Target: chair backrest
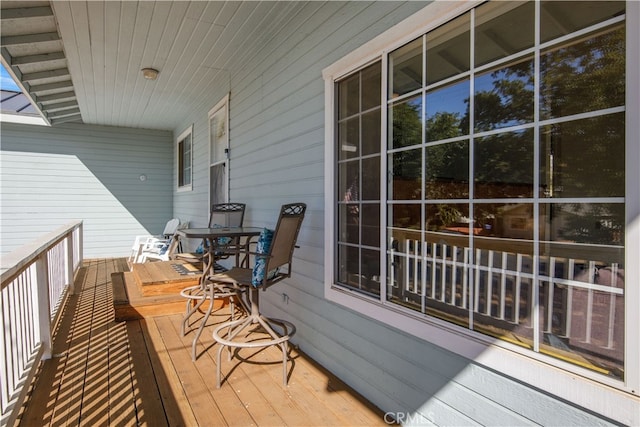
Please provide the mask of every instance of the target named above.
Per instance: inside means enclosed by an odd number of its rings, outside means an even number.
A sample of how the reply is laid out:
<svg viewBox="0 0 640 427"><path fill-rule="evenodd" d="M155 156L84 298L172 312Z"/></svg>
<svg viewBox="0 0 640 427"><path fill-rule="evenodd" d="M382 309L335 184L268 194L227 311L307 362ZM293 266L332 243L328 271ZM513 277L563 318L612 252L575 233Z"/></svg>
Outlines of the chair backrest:
<svg viewBox="0 0 640 427"><path fill-rule="evenodd" d="M281 280L286 277L290 277L293 254L296 244L297 239L306 210L306 204L302 203L291 203L282 206L276 227L273 236L266 263L266 271L274 271L276 268L281 270L273 282ZM282 271L281 267L287 266L286 270Z"/></svg>
<svg viewBox="0 0 640 427"><path fill-rule="evenodd" d="M243 203L222 203L212 205L210 213L209 224L210 228L216 225L230 227L242 227L246 205Z"/></svg>
<svg viewBox="0 0 640 427"><path fill-rule="evenodd" d="M180 225L180 220L177 218L172 218L174 219L169 220L165 226L164 230L162 234L164 236L168 238L176 233L176 231Z"/></svg>

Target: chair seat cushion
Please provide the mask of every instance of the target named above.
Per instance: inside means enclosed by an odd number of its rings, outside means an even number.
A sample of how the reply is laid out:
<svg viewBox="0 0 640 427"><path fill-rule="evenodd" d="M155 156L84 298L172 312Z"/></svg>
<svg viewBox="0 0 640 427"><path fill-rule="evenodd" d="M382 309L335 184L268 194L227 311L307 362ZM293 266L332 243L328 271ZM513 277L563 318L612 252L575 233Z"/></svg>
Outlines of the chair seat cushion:
<svg viewBox="0 0 640 427"><path fill-rule="evenodd" d="M268 279L274 277L277 273L279 269L275 269L267 273L265 272L267 264L267 258L259 255L265 255L269 253L273 237L274 231L266 228L264 228L259 237L256 248L256 258L252 273L251 284L255 287L263 286L264 279L266 273Z"/></svg>

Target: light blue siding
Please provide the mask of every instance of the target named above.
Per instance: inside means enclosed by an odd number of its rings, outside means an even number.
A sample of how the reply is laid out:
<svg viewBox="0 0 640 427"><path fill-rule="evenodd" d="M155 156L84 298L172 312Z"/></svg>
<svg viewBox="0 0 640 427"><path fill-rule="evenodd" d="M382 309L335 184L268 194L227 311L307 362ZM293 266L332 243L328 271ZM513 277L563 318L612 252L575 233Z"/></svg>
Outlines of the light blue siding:
<svg viewBox="0 0 640 427"><path fill-rule="evenodd" d="M171 132L69 124L51 127L2 123L1 180L2 216L0 220L0 239L2 253L9 252L72 220L79 219L84 221L84 258L96 258L128 255L136 235L161 233L166 223L173 216L173 149ZM146 175L146 181L140 181L140 175Z"/></svg>
<svg viewBox="0 0 640 427"><path fill-rule="evenodd" d="M296 201L307 202L308 208L296 251L292 279L264 292L262 306L268 313L293 321L299 329L294 340L298 346L385 411L410 415L407 424L468 425L571 425L604 424L608 421L539 390L535 390L445 350L325 300L323 286L324 236L332 230L324 230L324 87L321 70L421 8L425 3L312 2L299 10L299 23L282 28L276 38L264 40L252 56L238 52L237 61L228 65L230 74L230 192L232 201L247 202L246 225L274 227L280 204ZM220 92L212 94L209 104L202 106L202 114L183 125L194 124L195 158L194 190L190 193L176 195L176 210L205 221L208 176L207 113L229 90L228 80L220 79Z"/></svg>

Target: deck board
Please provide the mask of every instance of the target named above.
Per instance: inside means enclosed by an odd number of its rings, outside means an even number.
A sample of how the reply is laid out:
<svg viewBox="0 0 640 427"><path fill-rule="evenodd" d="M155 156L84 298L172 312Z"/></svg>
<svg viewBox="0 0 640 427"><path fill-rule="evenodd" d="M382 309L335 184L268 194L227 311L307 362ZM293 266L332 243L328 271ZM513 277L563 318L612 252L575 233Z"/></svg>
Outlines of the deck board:
<svg viewBox="0 0 640 427"><path fill-rule="evenodd" d="M224 351L222 361L223 383L220 389L216 389L215 378L217 348L211 336L214 325L228 319L228 307L222 308L210 317L208 324L197 345L198 360L191 361L191 347L194 331L190 330L183 338L180 334L181 314L156 315L124 322L115 321L111 274L127 270L126 259L87 260L76 282L76 295L70 295L54 337L54 358L41 364L40 374L29 392L29 396L15 425L22 426L112 425L117 426L139 425L148 426L268 426L279 425L300 426L384 426L383 414L335 377L295 348L291 348L292 361L288 363L289 385L282 387L281 353L274 347L261 350L241 349L238 356L229 361Z"/></svg>

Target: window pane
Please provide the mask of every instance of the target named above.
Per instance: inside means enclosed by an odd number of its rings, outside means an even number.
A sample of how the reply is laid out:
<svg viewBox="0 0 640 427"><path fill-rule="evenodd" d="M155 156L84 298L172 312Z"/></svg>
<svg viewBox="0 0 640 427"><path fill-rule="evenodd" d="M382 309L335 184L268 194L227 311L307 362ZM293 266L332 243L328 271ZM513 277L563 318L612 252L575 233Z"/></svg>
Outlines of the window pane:
<svg viewBox="0 0 640 427"><path fill-rule="evenodd" d="M390 154L389 163L390 171L389 175L392 180L389 198L392 200L418 200L422 198L422 149L413 149Z"/></svg>
<svg viewBox="0 0 640 427"><path fill-rule="evenodd" d="M338 238L339 241L353 244L359 244L360 205L358 204L344 204L339 205L338 214L339 233Z"/></svg>
<svg viewBox="0 0 640 427"><path fill-rule="evenodd" d="M344 80L338 84L338 97L339 101L338 108L338 118L341 119L357 114L360 110L360 100L359 96L360 92L359 87L360 81L359 74L357 74Z"/></svg>
<svg viewBox="0 0 640 427"><path fill-rule="evenodd" d="M374 157L362 159L362 200L380 200L380 159L379 155Z"/></svg>
<svg viewBox="0 0 640 427"><path fill-rule="evenodd" d="M338 132L339 133L338 138L339 147L338 151L340 160L357 157L359 154L359 135L360 121L359 116L357 116L339 123Z"/></svg>
<svg viewBox="0 0 640 427"><path fill-rule="evenodd" d="M529 197L533 197L533 130L529 130L499 134L477 139L474 146L474 198L479 199Z"/></svg>
<svg viewBox="0 0 640 427"><path fill-rule="evenodd" d="M475 131L485 131L533 122L534 107L533 102L534 98L533 59L527 59L521 62L515 63L477 75L475 79L474 110Z"/></svg>
<svg viewBox="0 0 640 427"><path fill-rule="evenodd" d="M477 203L474 206L474 213L475 227L477 227L479 236L474 238L475 246L480 249L495 249L506 248L517 243L508 240L498 241L494 239L485 239L488 237L506 239L524 239L528 241L523 243L523 248L517 252L531 254L533 253L533 205L527 203L517 204Z"/></svg>
<svg viewBox="0 0 640 427"><path fill-rule="evenodd" d="M388 218L387 219L389 226L395 229L409 229L420 230L421 226L421 206L418 204L393 204L389 206Z"/></svg>
<svg viewBox="0 0 640 427"><path fill-rule="evenodd" d="M469 70L470 66L470 13L463 15L427 34L426 71L427 69L427 85L429 85Z"/></svg>
<svg viewBox="0 0 640 427"><path fill-rule="evenodd" d="M418 96L405 101L390 106L388 113L388 121L392 124L389 128L389 138L393 148L398 148L420 144L422 141L422 97Z"/></svg>
<svg viewBox="0 0 640 427"><path fill-rule="evenodd" d="M541 55L541 87L540 92L541 118L545 119L559 117L624 105L625 99L625 33L624 24L604 34L576 43L556 48Z"/></svg>
<svg viewBox="0 0 640 427"><path fill-rule="evenodd" d="M371 112L362 115L362 155L366 155L378 153L380 152L381 137L381 111L379 108Z"/></svg>
<svg viewBox="0 0 640 427"><path fill-rule="evenodd" d="M550 197L623 197L625 193L625 124L624 112L594 118L572 121L543 127L540 132L540 160L541 164L540 173L541 196Z"/></svg>
<svg viewBox="0 0 640 427"><path fill-rule="evenodd" d="M357 247L342 245L338 245L338 256L337 265L338 283L354 288L358 288L360 286L359 257L359 248Z"/></svg>
<svg viewBox="0 0 640 427"><path fill-rule="evenodd" d="M475 54L475 65L480 66L503 57L516 53L522 50L533 46L534 40L534 2L504 1L488 2L476 9Z"/></svg>
<svg viewBox="0 0 640 427"><path fill-rule="evenodd" d="M362 71L362 102L361 111L366 111L374 107L381 105L381 65L379 62Z"/></svg>
<svg viewBox="0 0 640 427"><path fill-rule="evenodd" d="M441 87L435 90L428 92L426 96L426 135L427 141L435 141L468 134L469 132L469 80L465 80L453 83L445 87Z"/></svg>
<svg viewBox="0 0 640 427"><path fill-rule="evenodd" d="M380 294L380 252L376 250L364 249L361 250L362 259L361 257L361 267L360 288L367 293L378 295Z"/></svg>
<svg viewBox="0 0 640 427"><path fill-rule="evenodd" d="M380 248L380 207L379 202L375 204L361 204L362 212L362 244L367 246Z"/></svg>
<svg viewBox="0 0 640 427"><path fill-rule="evenodd" d="M191 163L192 159L191 150L191 134L188 134L183 140L179 141L178 146L179 167L178 174L178 186L186 186L191 184Z"/></svg>
<svg viewBox="0 0 640 427"><path fill-rule="evenodd" d="M360 184L359 180L360 168L359 160L343 162L339 165L338 176L338 201L348 202L352 202L360 200Z"/></svg>
<svg viewBox="0 0 640 427"><path fill-rule="evenodd" d="M541 22L540 26L541 38L541 42L545 42L557 37L579 30L622 14L625 12L625 1L590 1L585 4L576 5L576 1L563 1L553 0L553 1L541 1Z"/></svg>
<svg viewBox="0 0 640 427"><path fill-rule="evenodd" d="M414 41L396 50L389 55L389 92L388 97L391 99L416 90L422 87L422 71L423 67L422 54L422 38L419 38Z"/></svg>
<svg viewBox="0 0 640 427"><path fill-rule="evenodd" d="M436 199L444 199L467 198L469 195L469 141L458 141L426 147L425 152L426 176L425 190L427 199L431 200Z"/></svg>
<svg viewBox="0 0 640 427"><path fill-rule="evenodd" d="M549 345L555 347L561 345L564 350L572 352L597 367L604 368L614 376L623 377L624 323L624 223L624 204L588 203L541 204L541 238L546 240L540 247L541 258L539 269L542 278L543 290L541 297L545 315L545 338Z"/></svg>
<svg viewBox="0 0 640 427"><path fill-rule="evenodd" d="M565 256L569 253L573 254L574 258L597 261L606 264L614 262L622 265L624 261L624 252L622 248L624 244L624 226L625 222L624 213L624 204L598 203L554 203L552 204L541 204L541 228L540 232L541 240L556 242L549 246L541 245L541 253L551 256Z"/></svg>

